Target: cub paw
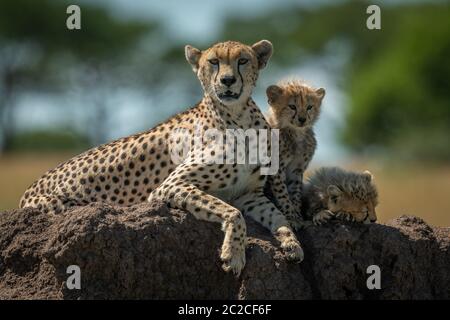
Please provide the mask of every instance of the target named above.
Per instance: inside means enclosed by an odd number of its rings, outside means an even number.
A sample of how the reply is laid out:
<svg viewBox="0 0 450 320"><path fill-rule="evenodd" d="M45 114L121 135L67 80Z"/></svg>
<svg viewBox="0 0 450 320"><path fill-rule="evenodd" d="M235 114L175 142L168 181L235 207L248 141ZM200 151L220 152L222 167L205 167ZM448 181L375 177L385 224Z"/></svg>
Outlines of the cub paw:
<svg viewBox="0 0 450 320"><path fill-rule="evenodd" d="M356 221L354 217L350 214L345 212L340 212L336 214L336 217L343 220L348 221L354 222Z"/></svg>
<svg viewBox="0 0 450 320"><path fill-rule="evenodd" d="M334 215L331 211L327 210L324 210L318 213L313 216L313 223L316 225L320 225L326 222L331 219Z"/></svg>

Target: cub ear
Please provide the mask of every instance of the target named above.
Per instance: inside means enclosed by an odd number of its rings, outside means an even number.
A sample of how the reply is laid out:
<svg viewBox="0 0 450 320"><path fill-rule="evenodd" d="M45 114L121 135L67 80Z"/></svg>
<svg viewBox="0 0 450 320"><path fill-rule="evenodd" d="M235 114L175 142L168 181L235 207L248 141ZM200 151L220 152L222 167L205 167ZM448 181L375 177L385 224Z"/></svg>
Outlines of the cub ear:
<svg viewBox="0 0 450 320"><path fill-rule="evenodd" d="M262 40L252 45L251 47L254 51L256 54L258 61L258 67L259 69L263 69L266 65L271 56L273 51L273 47L272 43L267 40Z"/></svg>
<svg viewBox="0 0 450 320"><path fill-rule="evenodd" d="M283 93L283 89L276 85L270 85L266 90L266 96L267 94L269 104L276 102Z"/></svg>
<svg viewBox="0 0 450 320"><path fill-rule="evenodd" d="M333 185L329 185L327 189L327 192L330 197L337 197L341 196L342 192L337 186Z"/></svg>
<svg viewBox="0 0 450 320"><path fill-rule="evenodd" d="M363 173L364 178L368 180L367 181L371 182L373 179L373 175L370 171L366 170Z"/></svg>
<svg viewBox="0 0 450 320"><path fill-rule="evenodd" d="M186 59L191 65L194 72L198 72L197 71L199 67L199 61L202 54L202 53L200 50L193 47L189 45L186 45L185 48L185 55Z"/></svg>
<svg viewBox="0 0 450 320"><path fill-rule="evenodd" d="M325 95L326 92L324 88L320 88L315 91L318 97L318 98L322 100Z"/></svg>

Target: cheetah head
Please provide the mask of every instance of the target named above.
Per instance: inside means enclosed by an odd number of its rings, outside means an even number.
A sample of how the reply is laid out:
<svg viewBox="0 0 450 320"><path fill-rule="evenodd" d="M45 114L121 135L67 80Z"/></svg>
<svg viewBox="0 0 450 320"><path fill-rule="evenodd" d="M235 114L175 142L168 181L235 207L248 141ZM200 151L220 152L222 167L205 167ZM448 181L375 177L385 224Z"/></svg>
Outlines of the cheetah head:
<svg viewBox="0 0 450 320"><path fill-rule="evenodd" d="M272 126L277 128L294 127L300 127L307 128L313 125L319 116L322 100L325 95L325 90L322 88L314 89L302 81L292 80L293 81L283 82L278 85L272 85L267 88L266 92L270 106L269 111L269 121Z"/></svg>
<svg viewBox="0 0 450 320"><path fill-rule="evenodd" d="M206 94L214 100L219 102L227 106L244 103L249 99L258 77L259 71L265 67L272 53L272 45L268 40L263 40L249 46L233 41L229 41L216 44L206 50L201 51L189 45L185 46L185 53L187 61L191 64L193 70L197 75Z"/></svg>
<svg viewBox="0 0 450 320"><path fill-rule="evenodd" d="M328 207L332 212L349 214L357 222L361 222L366 224L374 222L378 219L377 218L375 207L377 206L377 193L373 181L373 175L368 171L363 172L365 173L358 174L358 181L351 182L337 186L338 185L329 185L327 190L328 196Z"/></svg>

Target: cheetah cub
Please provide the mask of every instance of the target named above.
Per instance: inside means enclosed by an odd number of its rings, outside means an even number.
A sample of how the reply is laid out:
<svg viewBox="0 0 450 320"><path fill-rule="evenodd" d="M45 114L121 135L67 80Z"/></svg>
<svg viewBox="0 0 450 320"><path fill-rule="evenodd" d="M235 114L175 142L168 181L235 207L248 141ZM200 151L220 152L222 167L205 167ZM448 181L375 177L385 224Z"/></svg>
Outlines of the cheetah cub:
<svg viewBox="0 0 450 320"><path fill-rule="evenodd" d="M364 171L363 173L348 171L335 167L324 167L317 170L310 176L304 186L303 199L303 205L304 213L308 218L312 218L314 224L322 224L334 216L339 217L358 222L362 222L366 224L374 222L377 220L375 208L378 203L378 195L372 174L368 171Z"/></svg>
<svg viewBox="0 0 450 320"><path fill-rule="evenodd" d="M280 208L294 227L298 228L302 226L301 217L298 213L301 209L303 174L308 166L314 154L317 144L314 133L313 126L319 117L322 101L325 95L325 91L322 87L317 89L300 80L283 81L277 85L272 85L267 88L266 93L268 98L269 108L267 119L271 127L280 130L280 144L279 175L269 176L268 183L269 192L273 195L275 202Z"/></svg>

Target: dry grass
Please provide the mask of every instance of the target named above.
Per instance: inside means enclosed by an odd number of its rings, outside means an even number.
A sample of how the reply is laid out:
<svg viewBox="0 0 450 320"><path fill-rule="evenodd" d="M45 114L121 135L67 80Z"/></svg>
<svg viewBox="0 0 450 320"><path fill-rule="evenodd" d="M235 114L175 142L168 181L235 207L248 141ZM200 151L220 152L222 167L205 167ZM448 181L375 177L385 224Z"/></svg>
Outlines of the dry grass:
<svg viewBox="0 0 450 320"><path fill-rule="evenodd" d="M450 226L450 167L430 168L417 166L413 167L395 167L389 166L383 167L376 164L366 162L350 163L346 168L369 169L375 176L380 195L380 203L377 209L379 220L383 222L403 214L409 214L419 216L432 225L441 226ZM18 154L0 157L0 210L16 208L23 191L36 179L46 171L54 167L59 163L71 157L71 154L52 154L48 155L36 154Z"/></svg>
<svg viewBox="0 0 450 320"><path fill-rule="evenodd" d="M19 203L20 198L27 187L49 169L51 169L61 162L69 158L74 155L66 154L13 154L0 156L0 210L17 208Z"/></svg>
<svg viewBox="0 0 450 320"><path fill-rule="evenodd" d="M379 197L380 203L378 209L378 214L382 222L402 214L407 214L419 216L429 223L436 226L450 226L450 168L433 168L429 169L419 168L415 168L410 170L404 169L397 171L383 171L373 170L375 175L380 196Z"/></svg>

